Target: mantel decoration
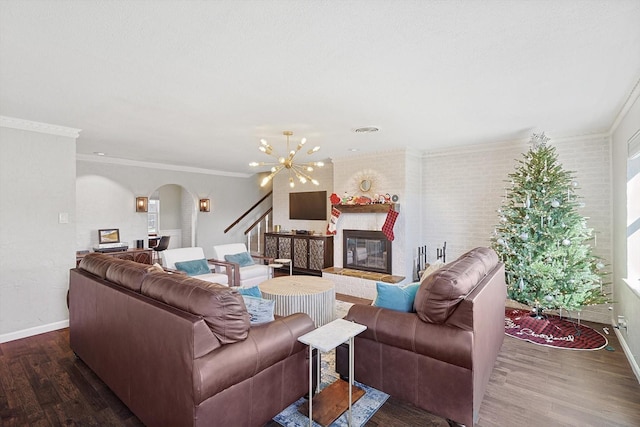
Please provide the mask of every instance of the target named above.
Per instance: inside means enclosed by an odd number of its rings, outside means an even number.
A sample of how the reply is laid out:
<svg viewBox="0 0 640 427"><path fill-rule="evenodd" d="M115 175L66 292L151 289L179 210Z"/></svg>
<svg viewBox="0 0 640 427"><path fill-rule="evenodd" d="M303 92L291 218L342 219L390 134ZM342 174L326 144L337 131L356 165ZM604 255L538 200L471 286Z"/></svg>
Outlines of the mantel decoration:
<svg viewBox="0 0 640 427"><path fill-rule="evenodd" d="M320 184L308 174L312 172L314 167L323 167L324 163L320 161L314 162L294 163L294 159L296 155L306 143L306 138L302 138L295 149L290 149L290 138L294 133L291 131L283 131L287 141L287 153L286 157L277 155L272 146L264 139L260 139L261 145L257 148L264 153L277 159L277 162L267 163L269 162L251 162L250 166L254 167L263 166L271 166L271 173L262 180L261 187L263 187L272 180L274 176L284 169L289 170L290 175L289 180L289 184L291 188L295 187L294 177L298 179L300 183L304 184L310 180L315 186ZM320 147L316 146L308 150L306 154L310 155L318 151Z"/></svg>
<svg viewBox="0 0 640 427"><path fill-rule="evenodd" d="M397 195L392 196L389 194L381 195L375 194L373 198L366 196L350 196L346 193L342 198L335 193L332 193L329 198L332 205L331 216L326 233L334 236L337 232L337 223L339 218L342 213L341 209L347 208L366 207L368 206L385 208L383 210L377 209L365 209L367 210L358 209L359 213L366 213L387 212L385 223L382 227L383 232L389 241L393 241L395 237L393 232L393 228L399 213L395 210L397 207L396 203L399 199Z"/></svg>

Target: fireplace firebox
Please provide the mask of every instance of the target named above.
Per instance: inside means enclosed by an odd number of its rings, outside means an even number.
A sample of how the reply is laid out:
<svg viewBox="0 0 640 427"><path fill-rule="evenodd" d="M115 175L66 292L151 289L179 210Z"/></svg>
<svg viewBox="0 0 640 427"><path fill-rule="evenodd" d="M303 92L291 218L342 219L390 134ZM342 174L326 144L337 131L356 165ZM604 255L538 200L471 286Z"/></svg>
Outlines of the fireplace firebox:
<svg viewBox="0 0 640 427"><path fill-rule="evenodd" d="M343 230L343 267L365 271L392 274L392 242L388 240L382 231L354 230Z"/></svg>

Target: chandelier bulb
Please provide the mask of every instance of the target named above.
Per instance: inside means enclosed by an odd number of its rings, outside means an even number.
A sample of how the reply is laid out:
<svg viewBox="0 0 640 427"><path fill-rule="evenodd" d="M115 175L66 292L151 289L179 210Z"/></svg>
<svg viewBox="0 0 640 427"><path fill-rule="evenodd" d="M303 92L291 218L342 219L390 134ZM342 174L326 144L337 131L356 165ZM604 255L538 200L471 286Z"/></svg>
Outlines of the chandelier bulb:
<svg viewBox="0 0 640 427"><path fill-rule="evenodd" d="M284 164L285 162L285 158L283 157L281 157L278 159L279 163Z"/></svg>
<svg viewBox="0 0 640 427"><path fill-rule="evenodd" d="M300 144L300 145L304 145L305 144L307 140L306 138L302 138Z"/></svg>
<svg viewBox="0 0 640 427"><path fill-rule="evenodd" d="M295 185L294 181L292 177L290 177L289 180L289 185L292 189L293 187L294 189Z"/></svg>
<svg viewBox="0 0 640 427"><path fill-rule="evenodd" d="M312 172L313 171L313 167L309 166L307 166L306 169L308 172Z"/></svg>
<svg viewBox="0 0 640 427"><path fill-rule="evenodd" d="M251 162L250 161L249 166L254 167L256 167L260 165L260 163L256 162Z"/></svg>
<svg viewBox="0 0 640 427"><path fill-rule="evenodd" d="M324 166L324 162L320 161L319 162L315 162L314 165L318 167L322 167Z"/></svg>
<svg viewBox="0 0 640 427"><path fill-rule="evenodd" d="M270 169L272 173L276 172L277 168L274 166Z"/></svg>
<svg viewBox="0 0 640 427"><path fill-rule="evenodd" d="M308 150L307 154L312 154L318 151L320 148L321 147L317 146L313 148L309 150Z"/></svg>
<svg viewBox="0 0 640 427"><path fill-rule="evenodd" d="M259 148L258 146L259 150L266 153L267 150L265 146L259 146Z"/></svg>
<svg viewBox="0 0 640 427"><path fill-rule="evenodd" d="M303 184L305 184L307 181L305 177L301 176L298 177L300 182Z"/></svg>
<svg viewBox="0 0 640 427"><path fill-rule="evenodd" d="M315 185L319 185L319 183L316 179L312 179L311 182Z"/></svg>

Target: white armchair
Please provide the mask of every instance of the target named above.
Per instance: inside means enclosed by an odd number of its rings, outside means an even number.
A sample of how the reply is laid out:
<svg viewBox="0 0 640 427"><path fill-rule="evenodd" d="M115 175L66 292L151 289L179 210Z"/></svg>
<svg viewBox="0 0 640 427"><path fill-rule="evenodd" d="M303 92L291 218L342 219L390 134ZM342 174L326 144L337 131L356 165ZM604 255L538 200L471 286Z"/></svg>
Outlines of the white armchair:
<svg viewBox="0 0 640 427"><path fill-rule="evenodd" d="M239 263L227 260L225 256L241 254L247 254L248 252L245 244L241 243L228 244L213 246L213 259L219 262L225 262L233 264L233 283L235 286L250 287L257 285L269 279L269 267L267 264L273 259L261 256L249 254L254 260L254 264L241 267ZM216 272L221 273L230 270L224 264L216 265Z"/></svg>
<svg viewBox="0 0 640 427"><path fill-rule="evenodd" d="M203 248L197 247L189 247L187 248L167 249L161 252L160 252L163 264L164 267L169 270L176 270L176 263L181 262L205 259ZM206 260L209 268L209 273L192 276L199 279L225 285L233 284L232 277L231 268L225 273L214 272L213 270L219 263L212 260Z"/></svg>

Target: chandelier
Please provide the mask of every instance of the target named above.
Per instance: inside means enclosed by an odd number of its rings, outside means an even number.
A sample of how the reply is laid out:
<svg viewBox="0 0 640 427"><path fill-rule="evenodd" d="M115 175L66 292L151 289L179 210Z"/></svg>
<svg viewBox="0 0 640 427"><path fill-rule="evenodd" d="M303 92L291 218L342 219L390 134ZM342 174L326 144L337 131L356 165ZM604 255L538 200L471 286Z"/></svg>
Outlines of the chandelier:
<svg viewBox="0 0 640 427"><path fill-rule="evenodd" d="M289 140L293 133L292 131L284 131L282 134L286 136L287 142L287 150L288 154L286 157L277 155L274 151L273 147L264 139L260 139L261 145L257 148L264 153L277 159L277 162L267 163L269 162L251 162L249 165L253 167L262 166L271 166L271 173L262 180L261 187L263 187L272 180L274 176L284 169L289 170L289 185L291 188L295 187L295 183L294 176L300 183L304 184L309 181L316 185L320 184L308 174L314 171L314 167L321 167L325 164L320 161L316 162L294 163L294 158L306 143L306 138L302 138L295 149L291 149ZM319 145L307 151L308 155L315 153L320 149Z"/></svg>

